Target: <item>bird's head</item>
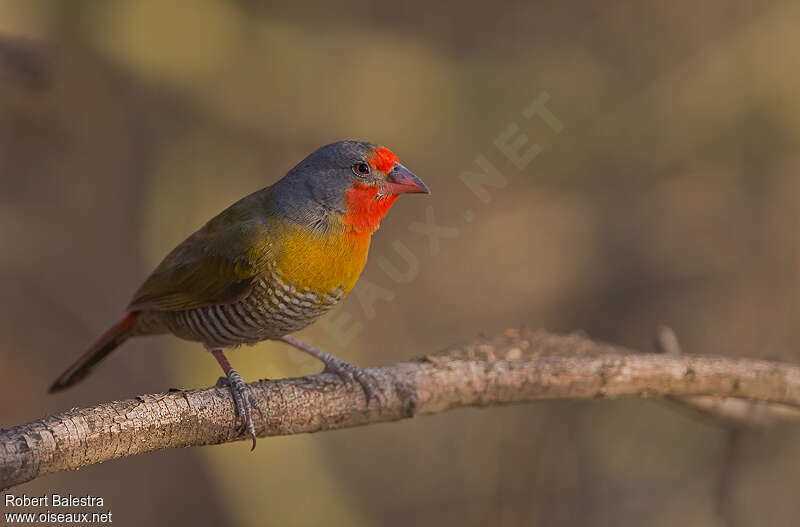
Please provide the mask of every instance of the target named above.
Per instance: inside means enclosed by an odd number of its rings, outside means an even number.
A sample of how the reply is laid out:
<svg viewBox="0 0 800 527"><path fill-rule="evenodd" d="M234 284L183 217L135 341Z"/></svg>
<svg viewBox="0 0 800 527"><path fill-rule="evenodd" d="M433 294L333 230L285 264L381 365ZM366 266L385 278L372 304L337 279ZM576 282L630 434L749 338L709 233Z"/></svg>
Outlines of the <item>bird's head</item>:
<svg viewBox="0 0 800 527"><path fill-rule="evenodd" d="M405 193L430 193L422 181L399 162L397 156L388 149L368 142L340 141L319 148L302 161L274 186L279 207L290 217L313 223L325 217L335 217L355 233L370 234L377 229L382 219L398 196Z"/></svg>

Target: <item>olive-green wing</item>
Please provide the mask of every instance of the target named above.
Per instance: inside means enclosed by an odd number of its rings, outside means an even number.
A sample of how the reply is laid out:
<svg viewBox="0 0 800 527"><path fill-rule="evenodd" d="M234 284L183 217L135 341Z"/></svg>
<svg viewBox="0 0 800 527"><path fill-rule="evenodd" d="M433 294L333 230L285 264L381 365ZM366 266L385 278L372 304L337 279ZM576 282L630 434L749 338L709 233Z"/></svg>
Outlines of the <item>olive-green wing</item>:
<svg viewBox="0 0 800 527"><path fill-rule="evenodd" d="M138 290L129 306L129 310L141 310L178 311L202 307L215 304L228 304L244 299L250 294L271 248L270 237L266 226L258 221L234 222L234 226L224 226L225 222L213 221L184 241L171 252L167 256Z"/></svg>

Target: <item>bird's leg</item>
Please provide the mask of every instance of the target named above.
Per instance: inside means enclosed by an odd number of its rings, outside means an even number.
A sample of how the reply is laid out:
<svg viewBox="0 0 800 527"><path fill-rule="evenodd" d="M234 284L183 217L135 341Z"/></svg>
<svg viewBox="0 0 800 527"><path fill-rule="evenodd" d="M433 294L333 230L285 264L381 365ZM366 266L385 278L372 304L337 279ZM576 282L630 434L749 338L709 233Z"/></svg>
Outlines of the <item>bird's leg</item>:
<svg viewBox="0 0 800 527"><path fill-rule="evenodd" d="M363 369L346 362L324 351L317 349L302 342L290 336L282 336L281 340L294 347L310 354L324 363L326 372L334 373L344 380L345 382L354 380L359 383L365 394L368 406L373 397L380 407L381 400L380 394L375 382Z"/></svg>
<svg viewBox="0 0 800 527"><path fill-rule="evenodd" d="M209 349L226 374L227 384L232 394L235 403L236 411L242 420L242 426L240 430L245 430L252 440L252 446L251 451L256 447L256 437L254 424L252 415L253 407L250 401L248 388L244 382L242 377L230 364L222 349ZM217 381L217 386L220 386L223 378Z"/></svg>

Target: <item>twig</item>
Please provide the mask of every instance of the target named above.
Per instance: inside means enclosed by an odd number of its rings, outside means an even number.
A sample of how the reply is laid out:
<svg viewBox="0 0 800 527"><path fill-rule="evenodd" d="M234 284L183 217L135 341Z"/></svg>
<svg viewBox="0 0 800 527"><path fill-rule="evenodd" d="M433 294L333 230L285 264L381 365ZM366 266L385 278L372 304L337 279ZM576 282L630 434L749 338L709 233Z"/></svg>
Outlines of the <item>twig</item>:
<svg viewBox="0 0 800 527"><path fill-rule="evenodd" d="M710 419L717 424L730 428L746 427L751 428L763 428L779 422L792 421L800 421L800 409L781 404L738 398L728 398L713 395L709 396L675 397L667 397L666 400L673 402L699 416L706 419ZM655 337L655 346L657 351L666 355L676 357L682 355L682 350L677 336L673 329L667 326L661 326L658 330Z"/></svg>
<svg viewBox="0 0 800 527"><path fill-rule="evenodd" d="M559 336L538 332L508 330L505 335L491 341L478 341L411 361L369 370L384 398L380 411L374 403L368 410L362 389L345 384L330 373L310 377L256 382L249 385L258 407L256 427L258 436L290 435L393 421L469 406L481 407L559 399L589 399L625 397L710 395L760 400L800 408L800 366L766 361L713 357L642 354L623 348L597 343L579 335ZM47 474L161 449L224 443L243 439L235 433L234 404L226 388L211 388L143 396L70 411L0 431L0 487L7 488Z"/></svg>
<svg viewBox="0 0 800 527"><path fill-rule="evenodd" d="M716 511L719 518L726 527L734 527L742 523L740 517L736 515L734 493L736 485L736 477L742 451L742 441L745 430L739 426L728 430L716 485L715 494Z"/></svg>

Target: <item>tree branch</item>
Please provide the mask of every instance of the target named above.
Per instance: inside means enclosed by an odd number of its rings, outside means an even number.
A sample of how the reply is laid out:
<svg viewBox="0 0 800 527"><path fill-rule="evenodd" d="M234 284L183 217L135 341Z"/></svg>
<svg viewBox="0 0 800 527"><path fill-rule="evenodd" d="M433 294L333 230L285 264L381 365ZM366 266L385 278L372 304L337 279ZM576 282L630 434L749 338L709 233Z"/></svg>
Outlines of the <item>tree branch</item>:
<svg viewBox="0 0 800 527"><path fill-rule="evenodd" d="M764 427L779 421L800 421L800 409L782 404L778 404L762 401L737 398L724 398L717 396L690 396L688 397L666 397L666 401L674 403L698 416L711 419L716 423L732 429L743 427ZM682 352L677 336L673 330L666 326L661 326L655 336L655 347L657 352L673 356L680 356Z"/></svg>
<svg viewBox="0 0 800 527"><path fill-rule="evenodd" d="M629 397L667 397L710 396L756 400L800 409L800 367L783 363L718 357L654 354L640 354L631 350L594 342L580 335L558 336L540 332L508 330L503 336L459 346L414 360L369 370L384 398L380 410L374 402L367 410L363 391L325 373L309 377L250 383L249 387L260 412L256 412L256 427L259 437L315 432L392 421L468 406L480 407L559 399L587 399ZM224 443L243 439L237 435L233 401L227 388L211 388L154 394L77 409L0 431L0 488L7 488L47 474L161 449Z"/></svg>

